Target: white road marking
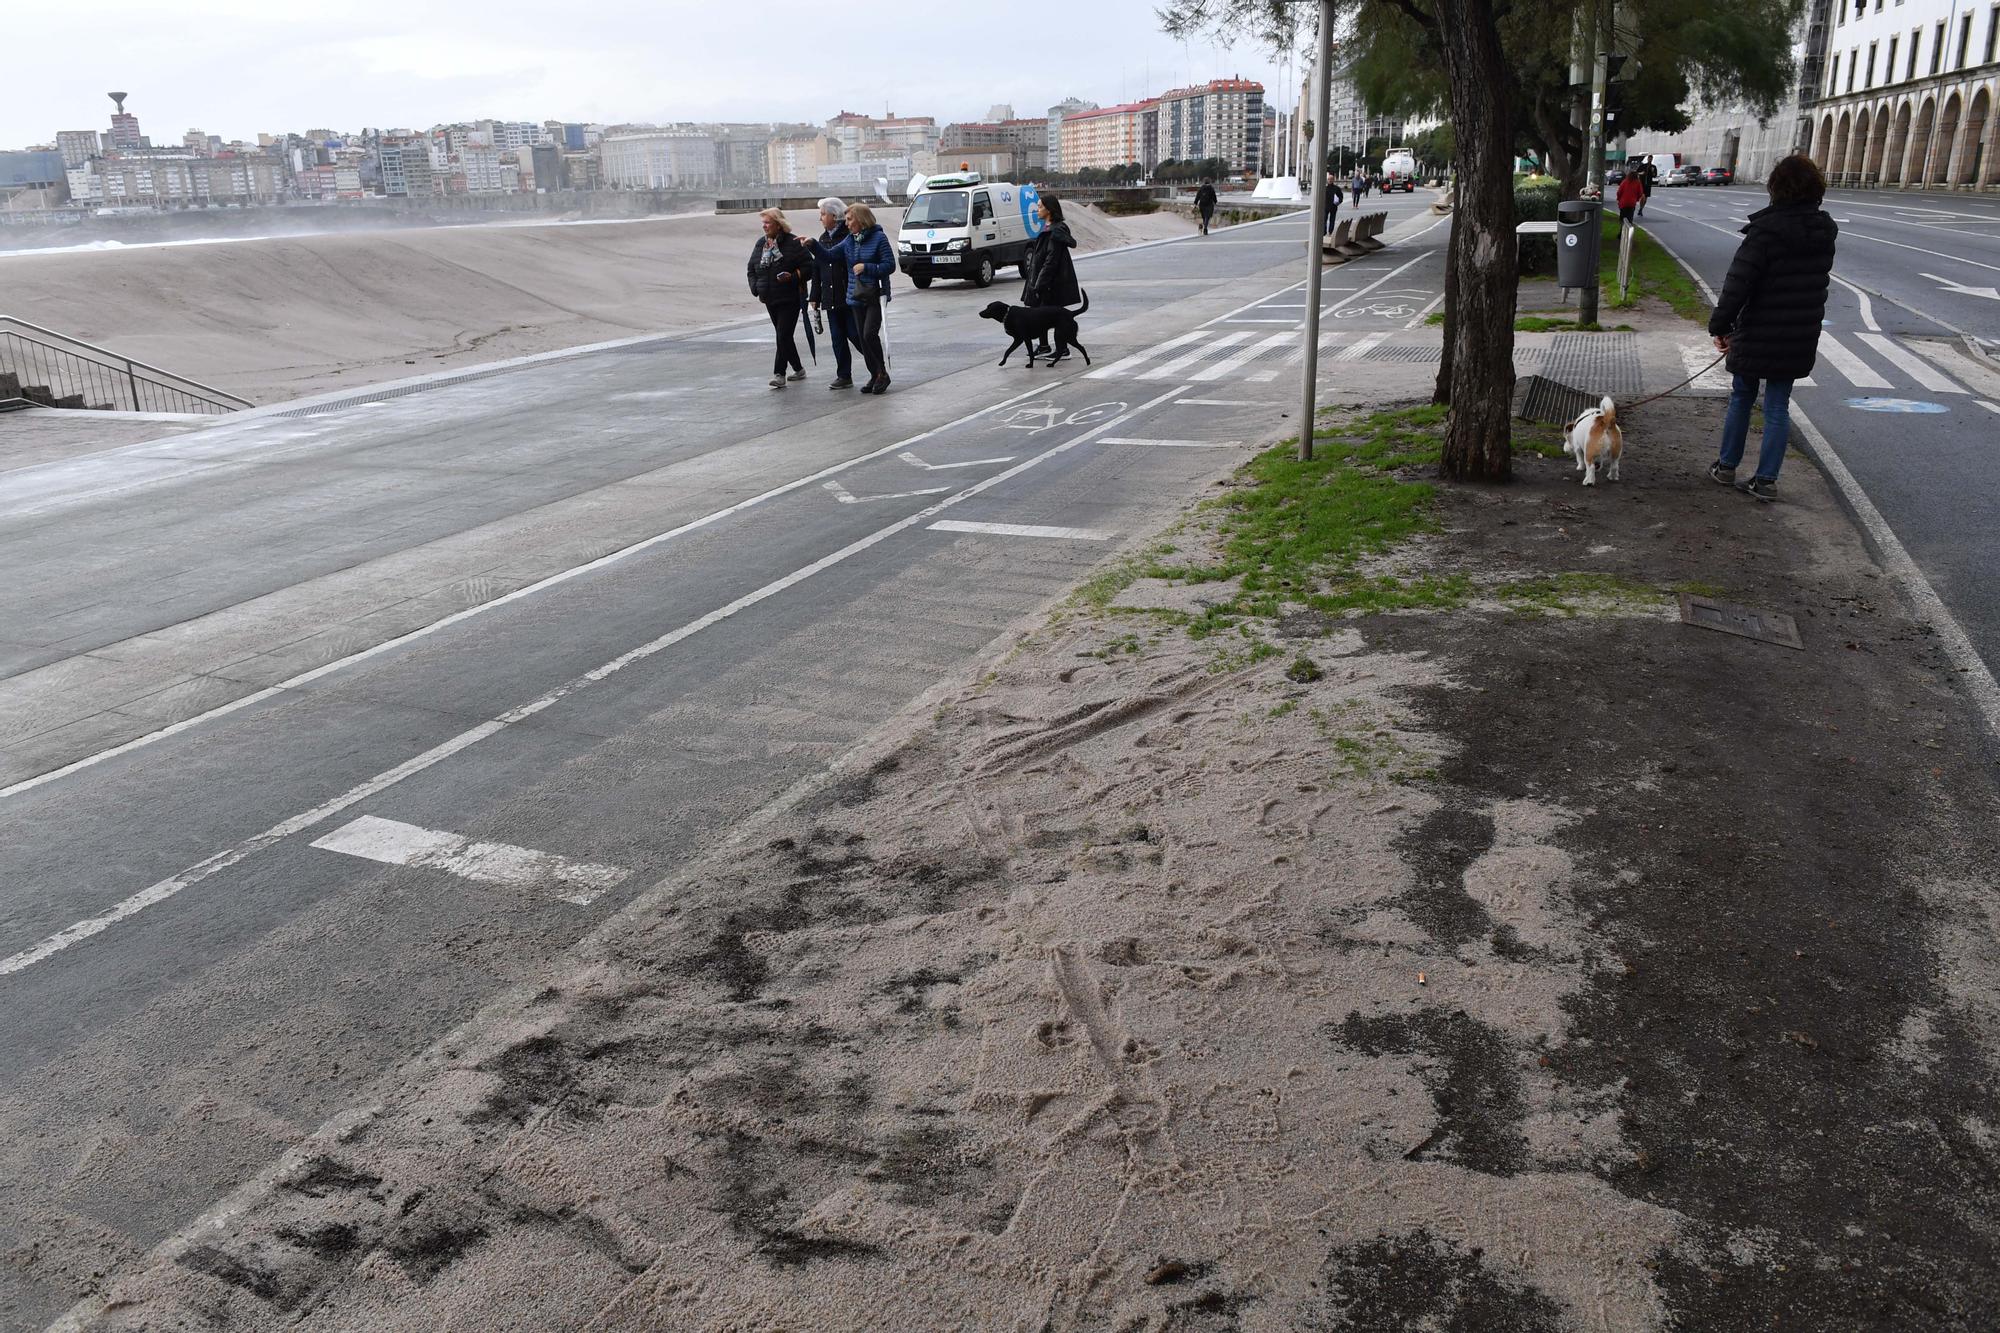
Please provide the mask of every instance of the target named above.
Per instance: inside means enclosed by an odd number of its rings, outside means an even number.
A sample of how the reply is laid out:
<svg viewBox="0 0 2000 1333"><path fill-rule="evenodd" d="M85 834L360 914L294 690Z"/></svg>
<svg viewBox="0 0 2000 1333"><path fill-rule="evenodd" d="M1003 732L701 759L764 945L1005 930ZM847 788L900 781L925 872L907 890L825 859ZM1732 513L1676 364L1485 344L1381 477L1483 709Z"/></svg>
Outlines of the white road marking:
<svg viewBox="0 0 2000 1333"><path fill-rule="evenodd" d="M1891 382L1878 376L1868 365L1850 351L1830 332L1822 330L1818 344L1819 356L1857 388L1890 388Z"/></svg>
<svg viewBox="0 0 2000 1333"><path fill-rule="evenodd" d="M1694 342L1682 342L1680 346L1684 371L1694 378L1688 387L1699 390L1713 390L1727 393L1733 388L1732 379L1720 364L1710 364L1714 359L1712 346Z"/></svg>
<svg viewBox="0 0 2000 1333"><path fill-rule="evenodd" d="M1855 295L1859 303L1862 322L1870 332L1880 332L1880 326L1874 316L1870 299L1867 292L1835 274L1830 274L1831 279L1846 288Z"/></svg>
<svg viewBox="0 0 2000 1333"><path fill-rule="evenodd" d="M1239 447L1243 442L1239 440L1213 440L1113 437L1106 436L1102 442L1108 444L1156 447L1203 448L1218 448Z"/></svg>
<svg viewBox="0 0 2000 1333"><path fill-rule="evenodd" d="M1274 381L1283 369L1300 364L1303 359L1303 345L1289 352L1279 365L1267 367L1244 376L1245 383L1264 383ZM1323 328L1317 344L1323 359L1326 352L1347 337L1346 331Z"/></svg>
<svg viewBox="0 0 2000 1333"><path fill-rule="evenodd" d="M1224 378L1237 372L1261 355L1291 341L1293 336L1290 332L1271 335L1258 342L1244 346L1230 356L1191 375L1190 378L1198 382L1208 382Z"/></svg>
<svg viewBox="0 0 2000 1333"><path fill-rule="evenodd" d="M1440 293L1405 325L1405 329L1413 329L1426 320L1430 314L1441 306L1445 299L1444 294Z"/></svg>
<svg viewBox="0 0 2000 1333"><path fill-rule="evenodd" d="M1225 322L1231 323L1284 324L1296 328L1301 326L1300 321L1294 318L1269 319L1263 318L1233 318Z"/></svg>
<svg viewBox="0 0 2000 1333"><path fill-rule="evenodd" d="M1984 400L1978 400L1978 405L1985 409L2000 415L2000 405Z"/></svg>
<svg viewBox="0 0 2000 1333"><path fill-rule="evenodd" d="M1356 361L1390 336L1389 331L1377 331L1364 336L1338 353L1334 359L1338 361Z"/></svg>
<svg viewBox="0 0 2000 1333"><path fill-rule="evenodd" d="M1230 400L1187 398L1178 400L1176 405L1211 406L1220 407L1257 406L1261 405L1255 400Z"/></svg>
<svg viewBox="0 0 2000 1333"><path fill-rule="evenodd" d="M911 452L904 452L898 455L900 460L924 470L932 471L957 469L1011 462L1015 456L1004 456L940 464L933 464L920 459Z"/></svg>
<svg viewBox="0 0 2000 1333"><path fill-rule="evenodd" d="M386 864L434 868L478 882L528 889L554 884L573 890L559 895L561 901L585 907L627 879L631 872L623 868L580 861L523 847L482 841L373 816L363 816L313 842L310 846Z"/></svg>
<svg viewBox="0 0 2000 1333"><path fill-rule="evenodd" d="M1909 250L1942 259L1992 271L2000 272L2000 266L1923 248L1881 238L1856 231L1851 230L1841 233L1845 237L1855 237L1898 248Z"/></svg>
<svg viewBox="0 0 2000 1333"><path fill-rule="evenodd" d="M601 556L354 653L316 667L245 696L47 772L0 788L0 800L54 781L85 768L163 740L214 719L257 704L480 615L619 562L661 544L831 476L899 450L1063 385L1060 380L1023 392L917 434L777 486Z"/></svg>
<svg viewBox="0 0 2000 1333"><path fill-rule="evenodd" d="M1967 391L1941 372L1881 333L1859 333L1854 336L1871 347L1924 388L1939 393L1961 394Z"/></svg>
<svg viewBox="0 0 2000 1333"><path fill-rule="evenodd" d="M850 492L837 480L828 480L823 487L830 492L838 502L845 504L865 503L874 501L906 498L943 493L950 490L950 486L943 486L897 493L857 496Z"/></svg>
<svg viewBox="0 0 2000 1333"><path fill-rule="evenodd" d="M1919 275L1938 283L1944 289L1953 294L1969 295L1985 299L2000 300L2000 290L1992 286L1975 287L1962 284L1927 273L1923 273Z"/></svg>
<svg viewBox="0 0 2000 1333"><path fill-rule="evenodd" d="M932 531L1091 541L1095 542L1108 540L1116 534L1106 531L1055 526L950 520L941 520L928 525Z"/></svg>
<svg viewBox="0 0 2000 1333"><path fill-rule="evenodd" d="M1202 339L1208 335L1198 329L1153 346L1104 367L1089 372L1083 377L1089 379L1103 379L1144 364L1171 350Z"/></svg>
<svg viewBox="0 0 2000 1333"><path fill-rule="evenodd" d="M1248 331L1225 334L1137 377L1143 380L1156 380L1168 378L1176 375L1195 362L1203 359L1216 352L1252 337Z"/></svg>
<svg viewBox="0 0 2000 1333"><path fill-rule="evenodd" d="M127 898L106 911L58 931L32 947L0 960L0 976L22 971L169 898L254 854L428 768L503 730L540 714L570 695L681 642L860 553L1054 457L1089 442L1183 393L1190 387L1183 384L994 475L981 480L627 652L529 702L479 724L305 812L289 818ZM990 407L950 425L982 416ZM1003 406L1029 395L1019 395L993 407ZM886 445L876 456L899 447ZM789 490L813 478L786 485ZM1045 392L1056 386L1046 385L1033 392Z"/></svg>

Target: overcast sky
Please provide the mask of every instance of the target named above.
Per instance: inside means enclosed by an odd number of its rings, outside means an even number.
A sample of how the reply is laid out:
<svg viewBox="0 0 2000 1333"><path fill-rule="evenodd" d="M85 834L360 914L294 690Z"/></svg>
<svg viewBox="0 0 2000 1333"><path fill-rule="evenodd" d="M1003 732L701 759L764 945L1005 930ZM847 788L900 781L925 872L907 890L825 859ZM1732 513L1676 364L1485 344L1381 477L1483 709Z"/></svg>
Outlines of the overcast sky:
<svg viewBox="0 0 2000 1333"><path fill-rule="evenodd" d="M1068 94L1109 105L1185 83L1241 73L1277 93L1278 65L1268 50L1246 41L1232 49L1174 42L1161 32L1152 0L1089 0L1073 4L955 3L721 3L717 0L596 0L568 5L510 0L28 0L8 7L9 63L0 87L0 148L52 141L57 130L107 128L110 89L121 89L154 143L176 142L192 126L228 139L312 128L415 127L485 117L533 121L823 120L841 110L935 116L940 123L979 118L995 102L1031 117Z"/></svg>

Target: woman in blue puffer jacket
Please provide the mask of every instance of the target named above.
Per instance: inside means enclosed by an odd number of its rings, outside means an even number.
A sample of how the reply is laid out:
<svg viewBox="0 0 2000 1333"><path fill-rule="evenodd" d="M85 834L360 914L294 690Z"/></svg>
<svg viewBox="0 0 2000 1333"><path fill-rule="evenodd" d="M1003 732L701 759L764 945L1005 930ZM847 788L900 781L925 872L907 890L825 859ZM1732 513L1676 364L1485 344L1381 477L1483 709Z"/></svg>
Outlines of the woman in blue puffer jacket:
<svg viewBox="0 0 2000 1333"><path fill-rule="evenodd" d="M809 238L805 247L818 258L837 259L851 272L847 295L851 321L871 379L861 389L862 394L885 394L890 382L882 340L883 305L890 299L888 277L898 269L894 250L867 204L850 203L846 215L849 236L831 246Z"/></svg>

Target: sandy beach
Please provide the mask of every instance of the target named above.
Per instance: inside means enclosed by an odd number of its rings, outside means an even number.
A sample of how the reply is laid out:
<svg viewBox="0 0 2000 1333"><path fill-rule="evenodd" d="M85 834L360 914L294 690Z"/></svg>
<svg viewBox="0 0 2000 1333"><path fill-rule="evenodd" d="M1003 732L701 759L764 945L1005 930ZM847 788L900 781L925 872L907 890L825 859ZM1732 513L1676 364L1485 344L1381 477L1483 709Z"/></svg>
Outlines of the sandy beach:
<svg viewBox="0 0 2000 1333"><path fill-rule="evenodd" d="M760 314L741 276L758 222L753 216L674 216L613 225L467 226L0 256L0 310L265 403L483 362L649 333L682 330ZM1069 216L1081 250L1092 250L1191 233L1191 223L1169 213L1117 219L1078 207ZM901 210L883 209L879 217L892 231ZM795 209L791 221L802 229L816 222Z"/></svg>

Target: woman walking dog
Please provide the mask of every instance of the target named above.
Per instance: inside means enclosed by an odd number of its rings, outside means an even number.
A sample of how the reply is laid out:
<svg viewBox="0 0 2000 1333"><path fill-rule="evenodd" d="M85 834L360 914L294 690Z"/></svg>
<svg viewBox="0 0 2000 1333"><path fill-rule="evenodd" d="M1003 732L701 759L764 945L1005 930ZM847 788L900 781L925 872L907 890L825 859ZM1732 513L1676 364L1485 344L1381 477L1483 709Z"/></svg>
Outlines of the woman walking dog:
<svg viewBox="0 0 2000 1333"><path fill-rule="evenodd" d="M775 335L774 370L769 384L772 389L784 389L788 379L796 381L806 378L795 337L810 268L807 252L792 232L782 210L771 207L761 212L763 235L753 248L747 270L751 293L765 304Z"/></svg>
<svg viewBox="0 0 2000 1333"><path fill-rule="evenodd" d="M1061 201L1053 194L1042 194L1037 204L1037 212L1044 226L1031 243L1022 300L1027 307L1068 306L1078 304L1081 296L1071 253L1076 243L1063 218ZM1050 350L1046 333L1036 355L1047 354Z"/></svg>
<svg viewBox="0 0 2000 1333"><path fill-rule="evenodd" d="M889 298L888 277L898 269L893 248L868 205L856 202L846 208L847 235L831 245L818 240L807 241L805 248L815 260L839 262L848 274L846 298L853 337L861 349L871 377L859 392L878 395L885 393L891 383L883 344L883 305Z"/></svg>
<svg viewBox="0 0 2000 1333"><path fill-rule="evenodd" d="M1811 158L1795 154L1777 163L1766 182L1771 206L1751 214L1708 326L1715 347L1726 355L1733 382L1717 460L1709 467L1710 478L1765 502L1776 499L1775 483L1787 448L1792 384L1814 370L1839 228L1821 207L1827 185ZM1739 484L1734 473L1745 451L1751 413L1762 381L1764 422L1754 477Z"/></svg>

